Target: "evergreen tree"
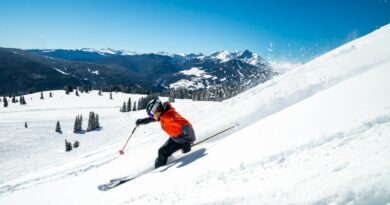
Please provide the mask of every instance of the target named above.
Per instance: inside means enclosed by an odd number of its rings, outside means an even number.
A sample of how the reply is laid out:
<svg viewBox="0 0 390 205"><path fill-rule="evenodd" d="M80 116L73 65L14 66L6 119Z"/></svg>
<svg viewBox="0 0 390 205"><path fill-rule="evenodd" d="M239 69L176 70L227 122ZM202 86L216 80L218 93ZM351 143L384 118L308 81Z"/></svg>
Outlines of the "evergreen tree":
<svg viewBox="0 0 390 205"><path fill-rule="evenodd" d="M102 89L100 89L98 93L98 95L102 96Z"/></svg>
<svg viewBox="0 0 390 205"><path fill-rule="evenodd" d="M94 125L95 120L95 116L94 112L90 112L88 123L87 131L91 131L93 130L95 126Z"/></svg>
<svg viewBox="0 0 390 205"><path fill-rule="evenodd" d="M112 100L113 99L112 96L112 92L110 92L110 99Z"/></svg>
<svg viewBox="0 0 390 205"><path fill-rule="evenodd" d="M97 116L94 112L90 112L88 123L88 125L87 132L91 131L99 127Z"/></svg>
<svg viewBox="0 0 390 205"><path fill-rule="evenodd" d="M75 95L78 96L79 96L78 90L76 89Z"/></svg>
<svg viewBox="0 0 390 205"><path fill-rule="evenodd" d="M78 115L77 115L75 120L74 129L74 133L78 133L82 131L82 117Z"/></svg>
<svg viewBox="0 0 390 205"><path fill-rule="evenodd" d="M28 128L27 122L25 122L25 128Z"/></svg>
<svg viewBox="0 0 390 205"><path fill-rule="evenodd" d="M133 112L134 111L138 110L136 108L136 102L134 102L133 108Z"/></svg>
<svg viewBox="0 0 390 205"><path fill-rule="evenodd" d="M58 133L62 134L60 123L58 120L57 122L55 131Z"/></svg>
<svg viewBox="0 0 390 205"><path fill-rule="evenodd" d="M43 92L41 92L41 96L40 99L44 99L43 94Z"/></svg>
<svg viewBox="0 0 390 205"><path fill-rule="evenodd" d="M82 123L83 119L82 115L80 115L79 120L79 126L81 132L82 130Z"/></svg>
<svg viewBox="0 0 390 205"><path fill-rule="evenodd" d="M14 103L16 103L16 98L14 94L12 97L12 98L11 102Z"/></svg>
<svg viewBox="0 0 390 205"><path fill-rule="evenodd" d="M120 112L126 112L127 106L126 107L126 102L124 102L122 108L121 107Z"/></svg>
<svg viewBox="0 0 390 205"><path fill-rule="evenodd" d="M24 96L20 96L20 97L19 101L21 105L25 105L26 103Z"/></svg>
<svg viewBox="0 0 390 205"><path fill-rule="evenodd" d="M131 111L131 107L132 103L131 102L131 98L129 97L127 105L127 107L126 111L129 112Z"/></svg>
<svg viewBox="0 0 390 205"><path fill-rule="evenodd" d="M53 97L53 95L51 91L49 94L49 97Z"/></svg>
<svg viewBox="0 0 390 205"><path fill-rule="evenodd" d="M68 93L73 92L73 87L70 85L65 85L64 88L66 92L66 94L70 94Z"/></svg>
<svg viewBox="0 0 390 205"><path fill-rule="evenodd" d="M68 143L66 139L65 140L65 151L69 152L70 151L72 150L72 145L69 141Z"/></svg>
<svg viewBox="0 0 390 205"><path fill-rule="evenodd" d="M4 95L3 99L3 103L4 107L7 107L8 106L8 102L6 97Z"/></svg>
<svg viewBox="0 0 390 205"><path fill-rule="evenodd" d="M96 123L95 121L96 128L100 128L99 117L99 116L100 115L96 114L96 120L95 118Z"/></svg>
<svg viewBox="0 0 390 205"><path fill-rule="evenodd" d="M169 98L169 102L173 103L174 101L175 103L175 99L173 93L170 93Z"/></svg>
<svg viewBox="0 0 390 205"><path fill-rule="evenodd" d="M74 148L78 148L79 146L79 141L75 141L73 145Z"/></svg>
<svg viewBox="0 0 390 205"><path fill-rule="evenodd" d="M78 132L78 128L77 130L78 124L78 117L77 115L75 120L74 127L74 131L72 132L77 133Z"/></svg>
<svg viewBox="0 0 390 205"><path fill-rule="evenodd" d="M141 97L138 102L137 110L141 110L146 108L147 103L153 99L154 99L157 97L153 95L148 95L145 97Z"/></svg>

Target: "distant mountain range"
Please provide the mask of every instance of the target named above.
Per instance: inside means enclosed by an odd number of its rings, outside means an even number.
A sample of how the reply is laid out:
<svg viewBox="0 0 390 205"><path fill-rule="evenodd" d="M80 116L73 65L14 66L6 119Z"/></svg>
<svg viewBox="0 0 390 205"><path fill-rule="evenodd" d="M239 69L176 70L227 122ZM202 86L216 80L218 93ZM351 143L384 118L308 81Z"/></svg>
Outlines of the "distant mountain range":
<svg viewBox="0 0 390 205"><path fill-rule="evenodd" d="M217 86L234 87L252 86L268 80L274 74L269 63L256 54L247 50L236 52L219 51L208 55L200 53L192 54L174 54L162 52L156 53L140 53L110 49L91 49L87 48L71 50L59 49L35 49L25 50L9 48L0 48L0 94L5 94L23 92L30 92L53 89L61 89L66 85L85 85L97 88L113 85L134 86L157 92L173 89L184 88L191 90L200 90Z"/></svg>

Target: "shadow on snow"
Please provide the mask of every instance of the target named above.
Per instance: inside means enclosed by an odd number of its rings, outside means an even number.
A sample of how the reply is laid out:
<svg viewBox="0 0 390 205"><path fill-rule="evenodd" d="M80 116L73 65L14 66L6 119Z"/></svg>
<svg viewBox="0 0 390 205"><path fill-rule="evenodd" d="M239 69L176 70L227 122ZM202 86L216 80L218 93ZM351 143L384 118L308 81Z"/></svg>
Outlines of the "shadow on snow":
<svg viewBox="0 0 390 205"><path fill-rule="evenodd" d="M166 167L159 172L163 172L167 170L175 165L179 164L179 163L181 164L176 167L179 168L186 166L191 163L207 155L205 147L201 149L197 150L196 151L182 157L178 159L177 159L171 163Z"/></svg>

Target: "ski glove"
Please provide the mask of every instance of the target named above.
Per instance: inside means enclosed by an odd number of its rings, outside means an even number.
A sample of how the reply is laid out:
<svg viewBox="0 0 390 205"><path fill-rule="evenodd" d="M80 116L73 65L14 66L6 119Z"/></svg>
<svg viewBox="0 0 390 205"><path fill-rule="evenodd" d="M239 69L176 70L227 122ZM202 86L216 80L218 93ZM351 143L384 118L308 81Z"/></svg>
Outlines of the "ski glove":
<svg viewBox="0 0 390 205"><path fill-rule="evenodd" d="M148 124L148 123L156 121L154 119L147 117L149 118L137 119L135 123L137 127L138 126L144 124Z"/></svg>

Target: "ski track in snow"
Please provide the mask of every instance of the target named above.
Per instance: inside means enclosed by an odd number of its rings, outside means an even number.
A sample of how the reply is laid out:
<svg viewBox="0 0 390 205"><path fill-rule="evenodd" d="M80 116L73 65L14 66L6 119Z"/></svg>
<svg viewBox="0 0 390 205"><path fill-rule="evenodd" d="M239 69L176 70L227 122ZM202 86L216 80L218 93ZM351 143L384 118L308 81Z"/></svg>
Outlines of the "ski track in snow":
<svg viewBox="0 0 390 205"><path fill-rule="evenodd" d="M191 201L196 200L191 197L196 196L202 198L207 198L207 201L200 201L201 204L226 204L248 203L253 204L264 203L264 201L257 201L261 192L269 193L275 191L272 200L267 203L287 203L296 196L288 191L294 189L293 187L283 187L283 182L277 182L282 188L278 189L276 185L268 185L276 182L272 181L277 177L284 179L287 177L294 177L288 174L289 171L298 169L307 174L302 181L296 181L297 184L306 183L312 180L317 181L318 178L325 177L330 180L332 176L345 169L353 172L361 166L364 166L365 160L358 162L337 159L338 155L348 153L348 150L362 150L361 156L368 155L379 154L377 150L388 150L380 156L390 156L390 139L381 145L379 141L383 139L382 135L386 133L381 133L381 127L387 127L387 133L390 134L390 114L377 117L360 125L350 129L317 139L312 141L266 158L254 163L241 163L238 167L233 167L225 171L210 171L204 174L199 177L189 185L187 184L184 188L193 187L197 187L197 190L218 190L222 187L225 187L223 191L220 190L221 196L217 196L214 200L209 198L208 193L200 192L193 194L191 190L186 190L181 187L173 187L184 193L192 193L188 195L177 197L176 192L166 191L163 195L170 201L158 201L162 193L152 193L144 194L130 200L126 200L118 204L141 204L145 202L152 203L175 204L179 203L192 204ZM299 203L308 204L328 204L334 202L337 204L357 203L362 204L390 200L389 190L385 190L378 189L374 190L378 194L389 197L385 198L377 199L371 195L373 190L368 189L357 194L352 192L340 193L317 199L308 199ZM247 186L260 187L265 183L270 190L265 189L256 190L252 193L245 193L245 198L243 198L239 190ZM316 161L328 161L330 165L322 168L317 167ZM382 176L382 180L387 180L387 185L390 185L390 170L387 176ZM321 175L313 174L312 169L323 169ZM237 196L225 196L223 192L238 193ZM168 169L177 164L171 164L165 169ZM366 151L368 143L371 149ZM353 181L348 179L348 183L353 183ZM373 146L372 141L378 142ZM379 170L377 174L382 175ZM377 147L382 145L382 149ZM386 168L390 168L388 164ZM370 180L369 176L366 177Z"/></svg>
<svg viewBox="0 0 390 205"><path fill-rule="evenodd" d="M97 94L96 90L87 95L80 93L82 97L75 97L73 93L69 95L64 95L63 91L53 91L54 97L43 100L39 100L40 93L35 94L26 97L28 105L18 107L19 105L10 104L10 109L1 110L1 113L9 117L1 118L1 124L0 129L4 130L5 136L13 136L8 132L13 132L17 130L18 142L15 144L15 138L5 138L1 137L0 143L13 143L17 150L25 151L15 153L13 148L5 148L3 145L0 150L5 156L11 156L4 166L10 170L15 167L14 171L7 172L7 169L1 170L7 174L1 180L13 178L2 185L0 182L0 196L9 194L16 191L24 189L70 177L77 176L91 170L97 169L110 163L118 159L118 149L123 145L123 141L128 135L129 130L133 128L133 124L136 118L145 117L143 110L129 113L120 113L118 108L122 105L123 101L128 99L129 94L114 94L114 101L108 99L108 93L103 93L104 98L110 103L103 106L89 106L90 100L84 96L94 96L93 98L102 99ZM42 154L30 149L29 143L35 143L51 138L60 138L52 142L59 145L62 153L64 138L81 140L81 147L86 146L91 143L84 138L93 139L95 134L95 139L110 141L109 146L90 147L95 149L87 149L77 155L78 149L69 153L65 153L64 157L69 154L68 160L57 163L41 163L35 168L39 171L24 173L23 178L14 178L18 174L22 173L27 168L14 163L26 163L21 160L37 154L41 157L46 157L44 151ZM138 147L130 153L135 153L143 147L154 147L156 150L156 144L161 145L166 139L165 135L159 131L159 126L156 122L152 129L143 127L138 128L136 135L142 135L148 129L147 133L150 137L136 139L132 141L127 148ZM70 133L73 129L74 117L77 114L83 113L84 120L83 127L85 128L88 118L87 113L92 110L97 111L101 118L102 130L100 131L82 134L76 134ZM43 137L43 129L46 133L48 128L56 124L52 117L58 116L58 113L67 120L60 120L64 132L61 136L51 131L49 137ZM18 127L24 124L24 120L29 122L29 137L23 134L24 129L8 129L10 127ZM63 103L59 106L55 101L61 100L71 98L73 104L79 106L65 105ZM89 104L80 104L74 102L77 99L85 100ZM202 104L208 107L214 103L202 103L195 106L198 110L199 105ZM148 155L154 158L155 150ZM132 100L137 99L140 95L132 96ZM108 112L110 120L106 120L106 114ZM51 116L46 120L41 116ZM48 103L42 107L41 102ZM44 92L44 96L48 96L48 92ZM191 108L192 101L187 107ZM187 111L191 114L194 111ZM30 100L31 96L35 100ZM55 152L59 152L57 147ZM22 118L19 120L14 120L18 118Z"/></svg>

